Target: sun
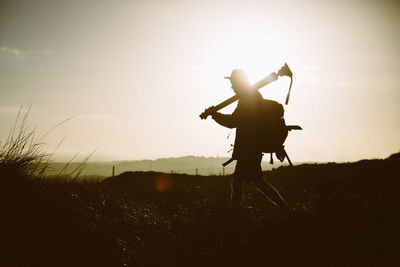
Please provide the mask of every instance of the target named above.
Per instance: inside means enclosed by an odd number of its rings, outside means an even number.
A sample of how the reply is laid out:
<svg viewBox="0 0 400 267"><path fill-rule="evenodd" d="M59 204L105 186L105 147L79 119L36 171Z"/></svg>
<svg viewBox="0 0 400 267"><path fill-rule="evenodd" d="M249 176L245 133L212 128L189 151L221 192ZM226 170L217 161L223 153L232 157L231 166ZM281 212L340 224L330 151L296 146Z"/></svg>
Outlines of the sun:
<svg viewBox="0 0 400 267"><path fill-rule="evenodd" d="M232 36L221 45L219 53L219 60L218 65L219 69L223 69L226 73L230 73L234 69L243 69L246 73L249 79L250 84L253 84L266 77L272 72L276 72L284 65L287 60L284 55L285 53L284 48L277 41L273 41L269 36L266 36L259 32L244 32L240 33L240 32ZM275 84L271 83L265 88L260 89L260 93L265 97L282 102L285 95L282 90L277 89Z"/></svg>

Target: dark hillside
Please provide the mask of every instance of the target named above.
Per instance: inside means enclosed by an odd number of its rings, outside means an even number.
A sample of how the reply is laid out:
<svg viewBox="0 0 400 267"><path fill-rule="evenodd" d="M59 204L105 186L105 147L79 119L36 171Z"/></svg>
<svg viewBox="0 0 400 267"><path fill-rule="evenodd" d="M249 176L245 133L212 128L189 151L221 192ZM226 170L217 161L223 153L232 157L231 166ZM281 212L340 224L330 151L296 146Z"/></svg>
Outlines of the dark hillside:
<svg viewBox="0 0 400 267"><path fill-rule="evenodd" d="M0 266L92 266L96 265L111 266L117 262L121 262L122 254L114 239L98 228L94 223L95 215L88 202L75 196L76 192L94 201L98 201L96 198L95 183L73 184L67 181L57 181L41 180L34 177L27 177L4 168L0 167L0 209L1 213L0 230L1 239L0 244ZM98 257L99 251L109 251L105 255Z"/></svg>
<svg viewBox="0 0 400 267"><path fill-rule="evenodd" d="M128 172L100 181L71 180L66 177L62 179L41 179L20 174L13 169L0 166L1 249L0 266L120 266L124 264L128 266L260 266L399 266L398 241L400 237L400 174L400 153L383 160L364 160L353 163L304 164L294 167L281 167L265 173L265 177L278 188L296 210L293 214L285 214L273 207L250 185L246 185L241 215L232 217L228 212L230 176L197 176L148 172Z"/></svg>

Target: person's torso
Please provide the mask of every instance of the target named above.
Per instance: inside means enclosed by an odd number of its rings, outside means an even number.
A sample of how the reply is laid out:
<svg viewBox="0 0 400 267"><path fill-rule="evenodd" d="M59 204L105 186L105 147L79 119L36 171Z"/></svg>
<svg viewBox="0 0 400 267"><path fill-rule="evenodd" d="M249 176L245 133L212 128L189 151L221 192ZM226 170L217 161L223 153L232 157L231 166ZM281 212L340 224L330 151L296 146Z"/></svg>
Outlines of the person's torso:
<svg viewBox="0 0 400 267"><path fill-rule="evenodd" d="M262 98L259 93L251 99L239 100L238 105L234 113L235 113L237 124L235 141L233 154L232 156L237 159L243 157L250 157L254 155L258 155L261 153L261 149L258 145L257 138L257 125L260 121L258 117L262 102Z"/></svg>

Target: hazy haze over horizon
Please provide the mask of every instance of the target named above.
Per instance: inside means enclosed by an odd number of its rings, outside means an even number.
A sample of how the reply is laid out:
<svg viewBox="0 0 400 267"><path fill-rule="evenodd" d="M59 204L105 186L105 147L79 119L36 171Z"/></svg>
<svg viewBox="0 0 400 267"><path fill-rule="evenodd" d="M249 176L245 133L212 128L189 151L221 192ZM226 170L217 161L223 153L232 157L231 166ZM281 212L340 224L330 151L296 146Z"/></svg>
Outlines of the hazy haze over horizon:
<svg viewBox="0 0 400 267"><path fill-rule="evenodd" d="M46 139L49 152L65 136L65 141L58 150L58 159L64 159L79 152L83 155L98 149L92 160L123 160L150 159L191 155L228 157L230 145L234 140L234 130L223 128L210 119L200 120L198 116L205 108L218 103L233 95L229 82L223 78L235 68L244 68L253 82L279 69L286 61L294 72L294 81L289 105L285 107L286 124L300 124L304 130L290 133L286 143L287 150L293 161L350 161L366 158L383 158L400 150L400 33L400 4L396 1L254 1L84 1L40 1L2 1L0 7L0 140L4 141L15 120L20 104L33 105L28 123L42 133L72 115L74 119L52 132ZM284 102L290 80L284 77L260 90L264 97ZM221 111L227 113L234 109L235 104Z"/></svg>

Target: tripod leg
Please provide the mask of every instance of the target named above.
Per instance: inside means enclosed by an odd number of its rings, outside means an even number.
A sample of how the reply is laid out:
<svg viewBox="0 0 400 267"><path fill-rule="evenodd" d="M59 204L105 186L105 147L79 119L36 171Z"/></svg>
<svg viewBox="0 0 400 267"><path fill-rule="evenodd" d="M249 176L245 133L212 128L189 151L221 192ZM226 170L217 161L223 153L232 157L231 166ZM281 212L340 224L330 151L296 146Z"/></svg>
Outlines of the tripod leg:
<svg viewBox="0 0 400 267"><path fill-rule="evenodd" d="M294 167L294 166L291 161L285 149L283 149L283 150L288 161L290 165L290 166Z"/></svg>

